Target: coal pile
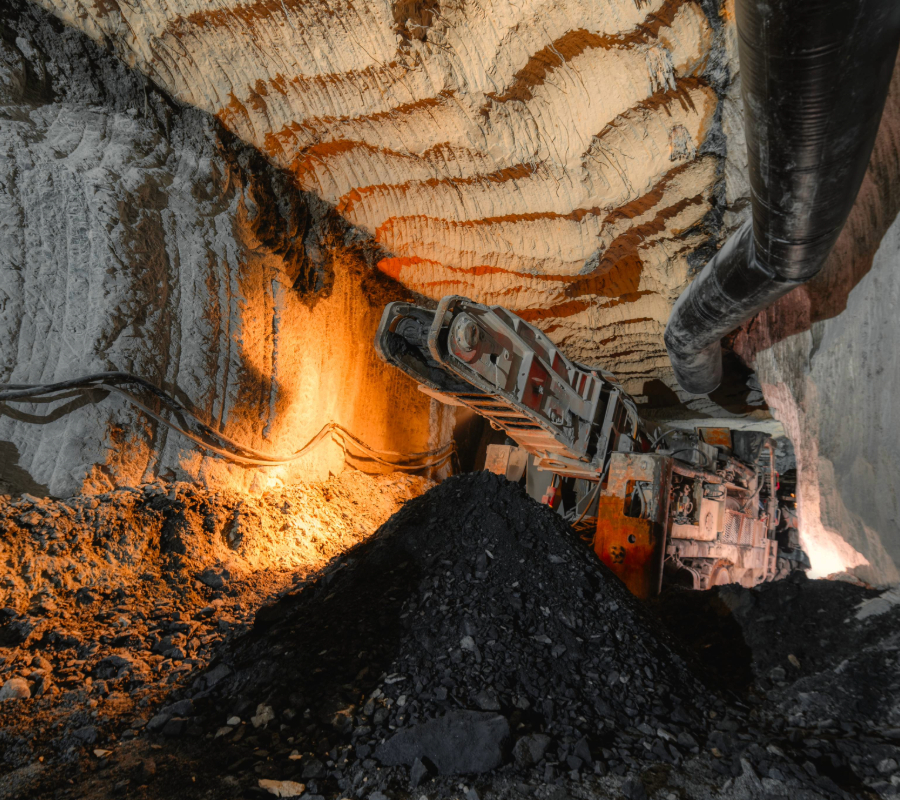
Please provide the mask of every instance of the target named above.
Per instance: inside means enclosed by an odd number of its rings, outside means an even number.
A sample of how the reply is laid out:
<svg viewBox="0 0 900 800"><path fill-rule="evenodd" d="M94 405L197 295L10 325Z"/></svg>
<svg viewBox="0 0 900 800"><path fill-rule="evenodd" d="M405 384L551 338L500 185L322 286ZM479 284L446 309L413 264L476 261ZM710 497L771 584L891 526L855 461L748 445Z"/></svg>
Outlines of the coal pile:
<svg viewBox="0 0 900 800"><path fill-rule="evenodd" d="M220 680L205 700L225 725L218 731L224 748L246 737L245 748L292 745L293 761L272 766L272 777L305 782L308 791L359 797L399 779L405 786L435 774L470 774L498 768L548 781L585 775L628 775L648 762L678 764L697 752L713 710L714 696L697 680L653 619L554 513L530 500L519 487L486 472L451 479L407 505L377 533L312 582L260 612L253 631L235 644L214 669ZM263 730L278 727L277 743ZM240 747L223 758L242 759Z"/></svg>
<svg viewBox="0 0 900 800"><path fill-rule="evenodd" d="M867 588L832 581L808 581L801 579L769 585L751 593L728 586L718 590L742 627L759 677L756 685L767 694L761 716L770 732L793 740L798 762L811 761L820 769L859 792L884 798L900 796L900 607L896 602L897 591L883 593ZM766 630L760 620L769 620Z"/></svg>
<svg viewBox="0 0 900 800"><path fill-rule="evenodd" d="M455 477L407 504L374 534L314 572L255 572L255 582L280 600L260 608L248 593L235 593L236 581L216 590L198 581L203 609L186 600L146 620L146 634L214 619L222 640L200 638L202 662L175 664L175 653L146 654L144 640L107 651L107 612L101 602L92 624L101 648L87 659L71 648L35 657L40 641L21 641L2 664L10 677L0 693L0 750L13 771L0 772L0 800L50 796L107 799L129 796L175 800L298 797L302 800L395 800L450 797L468 800L560 800L589 797L665 800L692 796L737 800L895 797L900 793L900 719L897 715L900 608L896 595L836 583L795 580L748 589L724 586L707 593L668 591L655 605L638 603L555 514L531 500L517 487L488 473ZM62 685L58 693L18 700L16 693L37 687L41 669ZM136 595L132 617L141 621L154 593ZM117 595L114 622L125 617L127 600Z"/></svg>
<svg viewBox="0 0 900 800"><path fill-rule="evenodd" d="M900 793L900 610L897 589L886 592L842 581L808 580L803 573L796 573L789 579L748 589L735 585L718 587L706 593L667 589L655 606L672 633L697 654L710 675L718 676L723 687L738 693L752 709L739 732L754 724L757 733L742 743L739 734L726 740L715 730L706 742L715 744L726 759L736 754L769 784L763 788L796 793L797 787L778 787L785 775L816 778L816 789L842 790L850 797L897 797ZM772 756L781 753L788 758L775 764Z"/></svg>

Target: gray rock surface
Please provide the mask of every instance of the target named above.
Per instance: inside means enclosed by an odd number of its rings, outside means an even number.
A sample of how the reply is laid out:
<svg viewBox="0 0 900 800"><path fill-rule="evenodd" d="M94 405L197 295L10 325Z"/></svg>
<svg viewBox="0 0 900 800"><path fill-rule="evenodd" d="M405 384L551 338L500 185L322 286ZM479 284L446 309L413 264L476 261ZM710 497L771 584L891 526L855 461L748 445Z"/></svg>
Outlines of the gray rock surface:
<svg viewBox="0 0 900 800"><path fill-rule="evenodd" d="M880 243L869 271L849 295L845 311L839 316L817 322L810 330L785 339L757 355L758 368L770 400L789 423L787 432L796 442L800 469L801 536L812 560L814 576L847 570L874 584L895 583L900 577L900 538L896 534L896 521L900 515L900 497L895 490L900 481L900 427L892 419L900 389L900 371L895 370L897 342L896 310L900 301L900 219L895 220Z"/></svg>
<svg viewBox="0 0 900 800"><path fill-rule="evenodd" d="M0 702L21 699L27 699L31 697L31 692L27 680L20 677L15 677L7 680L0 689Z"/></svg>
<svg viewBox="0 0 900 800"><path fill-rule="evenodd" d="M403 764L411 766L417 761L428 759L441 775L472 774L486 772L496 768L503 762L505 746L509 737L509 723L503 715L469 711L451 711L445 715L398 732L377 748L374 754L382 763L393 766Z"/></svg>
<svg viewBox="0 0 900 800"><path fill-rule="evenodd" d="M363 285L370 264L354 230L320 199L299 189L292 177L226 131L212 114L179 104L93 41L25 0L8 1L0 25L0 383L46 383L109 370L129 371L170 391L208 423L242 444L270 454L290 454L334 419L374 446L399 446L390 433L396 425L413 451L429 449L428 401L405 379L376 367L371 341L380 311ZM294 476L308 480L339 472L346 461L342 449L329 440L297 464L266 471L221 461L114 394L98 391L49 403L17 403L0 412L0 489L61 496L138 484L160 476L254 491L275 487ZM345 383L348 374L376 400L359 407ZM395 297L376 279L370 288L385 302ZM294 380L303 373L318 377L295 392ZM411 427L398 408L420 420Z"/></svg>
<svg viewBox="0 0 900 800"><path fill-rule="evenodd" d="M518 764L525 766L531 766L537 764L544 756L551 741L550 737L544 734L536 733L519 738L513 749L513 755Z"/></svg>

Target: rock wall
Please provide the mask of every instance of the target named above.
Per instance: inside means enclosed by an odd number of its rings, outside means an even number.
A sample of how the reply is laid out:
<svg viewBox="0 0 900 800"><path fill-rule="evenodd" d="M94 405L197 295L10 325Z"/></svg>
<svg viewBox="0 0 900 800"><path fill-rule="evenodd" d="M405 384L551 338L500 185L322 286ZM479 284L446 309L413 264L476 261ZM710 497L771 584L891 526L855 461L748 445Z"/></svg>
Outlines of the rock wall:
<svg viewBox="0 0 900 800"><path fill-rule="evenodd" d="M661 337L671 304L687 282L694 252L716 240L724 149L719 98L728 93L732 42L723 32L730 25L727 10L690 0L548 1L459 3L400 0L350 4L342 0L228 3L209 9L206 3L111 3L106 0L40 0L61 19L107 45L178 100L214 114L224 126L296 177L299 185L327 202L383 248L379 270L433 300L451 292L508 306L546 330L572 357L611 368L639 397L653 380L674 387Z"/></svg>
<svg viewBox="0 0 900 800"><path fill-rule="evenodd" d="M800 505L806 546L813 558L814 573L824 575L849 569L864 580L879 584L897 582L900 559L900 501L897 494L900 445L895 401L900 375L894 355L898 338L896 311L900 288L900 183L900 68L895 73L871 162L850 218L823 271L814 281L795 290L742 329L734 339L735 349L755 367L768 402L794 442L798 464Z"/></svg>
<svg viewBox="0 0 900 800"><path fill-rule="evenodd" d="M0 378L44 381L98 368L128 368L176 388L230 434L262 449L289 451L335 418L379 446L417 450L446 440L454 418L414 395L407 383L376 365L368 342L382 304L406 291L431 300L452 292L508 306L545 330L571 357L615 371L649 417L770 422L769 403L796 443L804 533L822 572L851 566L874 580L896 579L892 452L874 419L890 430L893 366L880 355L862 390L845 354L891 340L885 311L862 314L847 297L892 259L890 238L874 257L900 206L895 191L900 103L896 86L858 206L824 274L735 335L729 384L707 398L688 397L675 386L661 336L674 298L749 211L733 0L529 0L521 4L401 0L349 4L339 0L232 3L39 0L56 28L29 5L16 5L4 35L0 255ZM42 426L25 426L14 417L41 411L0 408L0 434L8 479L60 492L134 481L162 472L253 487L339 469L344 456L333 446L293 470L243 471L206 457L116 400L111 397L66 414L54 409Z"/></svg>
<svg viewBox="0 0 900 800"><path fill-rule="evenodd" d="M73 30L67 30L38 10L20 4L4 19L0 58L0 381L16 383L52 382L102 370L127 370L162 385L196 408L201 417L240 442L267 452L292 453L329 421L337 420L377 448L423 450L441 430L428 416L428 402L408 383L378 365L370 344L383 304L400 294L373 275L357 233L317 198L299 191L292 179L233 137L205 112L176 105L144 78ZM141 482L162 474L260 490L287 479L323 477L342 468L345 456L332 442L287 468L245 469L211 457L116 396L93 395L50 405L0 405L1 479L15 487L60 494Z"/></svg>
<svg viewBox="0 0 900 800"><path fill-rule="evenodd" d="M677 402L661 338L669 307L719 233L725 137L722 124L733 57L727 12L688 1L533 4L479 8L470 5L257 3L216 8L122 3L44 3L52 18L25 0L15 0L4 23L3 231L1 379L16 382L56 380L99 369L127 369L173 389L231 437L270 452L292 451L331 419L387 450L420 450L447 440L453 414L424 404L405 380L376 365L369 342L382 305L407 289L433 299L454 291L510 306L541 326L575 358L612 368L649 407ZM243 470L205 456L114 396L58 408L3 407L0 428L7 484L58 494L140 481L162 474L262 489L274 481L337 471L344 455L331 445L293 469ZM720 399L728 415L761 406ZM694 398L694 411L720 406Z"/></svg>
<svg viewBox="0 0 900 800"><path fill-rule="evenodd" d="M850 569L860 578L879 585L900 580L900 537L897 533L900 505L896 487L900 486L900 431L897 424L896 398L900 395L900 372L896 369L897 310L900 299L900 217L890 226L875 255L869 272L850 293L845 310L836 317L814 323L809 330L789 337L756 354L756 364L772 409L782 419L797 448L801 482L799 489L806 547L811 551L816 574L824 575Z"/></svg>

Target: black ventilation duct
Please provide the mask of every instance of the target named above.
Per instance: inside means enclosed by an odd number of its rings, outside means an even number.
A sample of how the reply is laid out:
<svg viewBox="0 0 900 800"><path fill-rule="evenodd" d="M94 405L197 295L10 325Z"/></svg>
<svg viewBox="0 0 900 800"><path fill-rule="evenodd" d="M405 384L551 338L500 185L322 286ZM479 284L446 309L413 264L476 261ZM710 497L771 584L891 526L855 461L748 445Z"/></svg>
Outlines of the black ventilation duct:
<svg viewBox="0 0 900 800"><path fill-rule="evenodd" d="M753 218L733 235L676 302L664 336L678 383L688 392L704 395L719 386L722 374L721 338L795 287L819 273L848 216L864 176L880 122L900 40L900 0L736 0L736 12Z"/></svg>

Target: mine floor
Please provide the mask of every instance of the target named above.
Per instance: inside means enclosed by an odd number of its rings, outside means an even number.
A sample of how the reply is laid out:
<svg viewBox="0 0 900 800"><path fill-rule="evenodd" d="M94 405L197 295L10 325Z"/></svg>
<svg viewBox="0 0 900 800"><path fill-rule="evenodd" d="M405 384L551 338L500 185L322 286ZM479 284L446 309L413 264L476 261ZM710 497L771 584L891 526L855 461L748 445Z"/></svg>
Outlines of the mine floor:
<svg viewBox="0 0 900 800"><path fill-rule="evenodd" d="M618 798L895 797L900 787L900 607L878 601L879 591L845 582L794 579L749 590L733 586L702 593L670 590L646 605L634 599L560 518L489 472L458 476L430 489L419 479L346 473L323 486L292 489L253 502L176 483L63 502L29 498L0 500L0 544L9 576L0 589L0 798L259 798L302 796L310 800L432 798Z"/></svg>

